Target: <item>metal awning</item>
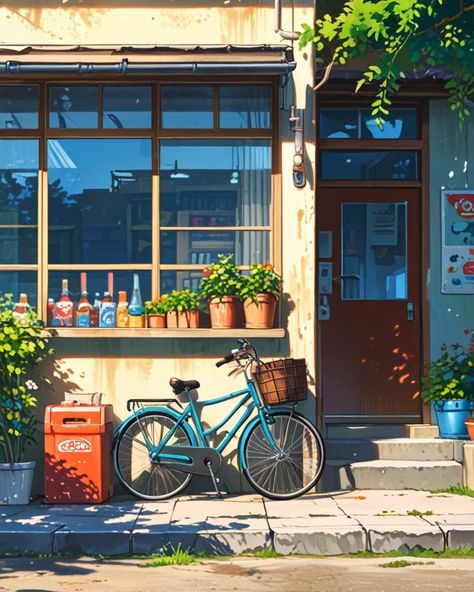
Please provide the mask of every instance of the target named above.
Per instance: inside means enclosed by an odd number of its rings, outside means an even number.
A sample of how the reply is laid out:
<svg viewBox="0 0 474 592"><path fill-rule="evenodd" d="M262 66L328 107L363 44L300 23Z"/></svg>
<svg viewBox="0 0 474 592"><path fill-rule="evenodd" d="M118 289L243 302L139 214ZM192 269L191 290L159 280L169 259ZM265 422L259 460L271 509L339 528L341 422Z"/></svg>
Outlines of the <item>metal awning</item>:
<svg viewBox="0 0 474 592"><path fill-rule="evenodd" d="M248 46L236 45L214 46L67 46L54 45L34 46L4 46L0 46L0 75L57 74L75 74L79 75L102 74L132 75L137 74L260 74L285 75L290 73L295 69L296 65L291 47L284 45L254 45Z"/></svg>

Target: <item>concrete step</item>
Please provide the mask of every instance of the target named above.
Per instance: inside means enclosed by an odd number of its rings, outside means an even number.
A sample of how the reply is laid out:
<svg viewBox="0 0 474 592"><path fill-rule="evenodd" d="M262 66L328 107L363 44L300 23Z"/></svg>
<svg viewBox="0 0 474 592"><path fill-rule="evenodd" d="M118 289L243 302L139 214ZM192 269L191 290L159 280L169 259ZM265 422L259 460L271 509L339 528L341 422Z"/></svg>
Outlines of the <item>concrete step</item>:
<svg viewBox="0 0 474 592"><path fill-rule="evenodd" d="M405 432L404 436L408 438L434 438L439 437L439 431L437 425L425 424L405 424Z"/></svg>
<svg viewBox="0 0 474 592"><path fill-rule="evenodd" d="M373 460L377 458L376 452L376 448L371 440L359 439L330 438L325 440L327 460L343 460L349 463L360 461Z"/></svg>
<svg viewBox="0 0 474 592"><path fill-rule="evenodd" d="M338 491L342 489L352 489L351 481L347 475L347 470L349 470L351 460L337 459L339 460L326 460L325 467L323 473L317 485L318 491Z"/></svg>
<svg viewBox="0 0 474 592"><path fill-rule="evenodd" d="M373 443L377 458L381 460L434 461L454 460L462 463L462 451L463 441L449 439L435 438L397 438L395 439L388 439L374 440Z"/></svg>
<svg viewBox="0 0 474 592"><path fill-rule="evenodd" d="M463 483L463 469L461 464L452 460L439 461L393 460L375 460L371 461L351 463L350 467L341 467L339 471L341 488L372 489L411 489L428 490L442 488Z"/></svg>
<svg viewBox="0 0 474 592"><path fill-rule="evenodd" d="M396 438L405 436L405 425L401 424L334 424L328 423L326 426L326 438L331 439L363 439L367 440L385 438Z"/></svg>

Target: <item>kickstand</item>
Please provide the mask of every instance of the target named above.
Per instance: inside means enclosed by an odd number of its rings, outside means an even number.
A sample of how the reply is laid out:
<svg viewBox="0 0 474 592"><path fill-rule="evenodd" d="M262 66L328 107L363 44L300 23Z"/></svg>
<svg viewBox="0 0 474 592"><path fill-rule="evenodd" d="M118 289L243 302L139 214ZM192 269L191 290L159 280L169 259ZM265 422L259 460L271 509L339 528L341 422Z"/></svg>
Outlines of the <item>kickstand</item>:
<svg viewBox="0 0 474 592"><path fill-rule="evenodd" d="M210 475L212 481L218 498L222 500L222 495L218 487L218 479L215 475L212 469L212 465L211 461L206 461L206 465L209 471Z"/></svg>

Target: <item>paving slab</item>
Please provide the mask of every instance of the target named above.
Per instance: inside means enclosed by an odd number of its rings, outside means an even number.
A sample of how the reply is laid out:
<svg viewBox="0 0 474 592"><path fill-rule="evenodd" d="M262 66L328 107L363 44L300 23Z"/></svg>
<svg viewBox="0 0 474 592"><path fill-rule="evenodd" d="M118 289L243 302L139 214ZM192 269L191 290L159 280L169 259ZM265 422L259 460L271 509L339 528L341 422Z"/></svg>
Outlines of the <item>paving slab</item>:
<svg viewBox="0 0 474 592"><path fill-rule="evenodd" d="M137 501L130 501L113 502L110 501L102 504L89 505L85 504L40 504L35 507L40 508L42 512L47 513L52 516L60 515L63 516L81 516L85 517L102 516L130 514L130 513L139 514L145 502Z"/></svg>
<svg viewBox="0 0 474 592"><path fill-rule="evenodd" d="M131 533L131 549L133 553L160 553L170 542L169 531L173 510L176 504L176 500L169 502L160 502L146 503L143 508L135 524ZM194 532L192 532L192 537L194 541Z"/></svg>
<svg viewBox="0 0 474 592"><path fill-rule="evenodd" d="M358 520L367 533L368 539L368 549L374 553L385 553L391 551L407 552L413 549L431 549L438 552L444 551L444 535L439 526L432 524L420 517L414 516L406 516L388 515L386 516L358 516Z"/></svg>
<svg viewBox="0 0 474 592"><path fill-rule="evenodd" d="M131 532L138 518L138 513L132 513L86 516L67 515L62 517L63 526L54 532L53 543L53 552L61 553L108 554L106 555L126 554L130 552L130 538Z"/></svg>
<svg viewBox="0 0 474 592"><path fill-rule="evenodd" d="M430 516L426 518L427 521L438 526L445 535L448 548L453 549L466 547L474 548L474 514L447 514L449 515Z"/></svg>
<svg viewBox="0 0 474 592"><path fill-rule="evenodd" d="M328 495L320 494L319 497L311 499L303 498L296 499L289 501L284 501L264 500L265 509L268 517L272 517L283 518L292 517L296 518L300 517L317 516L331 516L344 515L344 513L333 498Z"/></svg>
<svg viewBox="0 0 474 592"><path fill-rule="evenodd" d="M344 516L317 516L305 518L268 519L270 528L273 533L273 544L276 551L283 554L311 554L332 555L352 553L367 550L367 538L364 530L357 520Z"/></svg>
<svg viewBox="0 0 474 592"><path fill-rule="evenodd" d="M253 516L256 517L265 516L265 507L263 502L263 498L260 497L251 502L238 502L218 499L208 500L199 499L184 501L180 499L177 500L173 513L173 520L177 520L185 518L194 518L197 520L202 520L208 517L229 516L233 516L237 515L249 517Z"/></svg>
<svg viewBox="0 0 474 592"><path fill-rule="evenodd" d="M474 498L450 494L441 493L437 494L426 491L406 490L357 490L349 492L341 492L332 496L339 508L349 516L368 515L405 514L413 510L424 512L430 511L436 514L465 513L465 514L474 513Z"/></svg>
<svg viewBox="0 0 474 592"><path fill-rule="evenodd" d="M221 555L236 555L244 553L250 553L271 547L271 535L269 526L266 519L258 518L242 518L238 517L230 518L209 518L206 523L203 529L198 531L193 549L197 552L213 553Z"/></svg>

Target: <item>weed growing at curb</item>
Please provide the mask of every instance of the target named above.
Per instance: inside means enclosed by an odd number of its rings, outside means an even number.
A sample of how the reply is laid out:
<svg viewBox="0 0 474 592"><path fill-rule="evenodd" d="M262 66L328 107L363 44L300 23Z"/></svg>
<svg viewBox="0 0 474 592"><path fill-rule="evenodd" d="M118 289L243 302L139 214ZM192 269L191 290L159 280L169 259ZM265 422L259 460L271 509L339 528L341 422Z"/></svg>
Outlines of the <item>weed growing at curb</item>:
<svg viewBox="0 0 474 592"><path fill-rule="evenodd" d="M436 494L447 493L472 497L474 497L474 490L466 486L456 485L457 486L452 486L445 488L430 490L430 494Z"/></svg>
<svg viewBox="0 0 474 592"><path fill-rule="evenodd" d="M433 515L433 511L429 510L425 511L421 511L414 509L413 510L407 511L407 515L421 517L425 516L429 516Z"/></svg>
<svg viewBox="0 0 474 592"><path fill-rule="evenodd" d="M435 563L433 562L424 562L414 561L400 560L396 560L391 562L383 564L380 564L380 567L387 568L399 568L412 566L417 565L431 565Z"/></svg>
<svg viewBox="0 0 474 592"><path fill-rule="evenodd" d="M437 552L430 549L429 550L416 548L408 551L391 551L379 554L368 551L363 551L346 555L346 557L358 559L359 558L367 558L400 557L410 557L435 559L456 558L474 558L474 548L467 546L456 549L446 549L441 552Z"/></svg>
<svg viewBox="0 0 474 592"><path fill-rule="evenodd" d="M189 548L183 549L180 542L176 547L170 546L163 549L161 553L151 556L151 560L146 563L140 565L140 567L157 567L175 565L188 565L209 557L202 554L197 554L190 552Z"/></svg>
<svg viewBox="0 0 474 592"><path fill-rule="evenodd" d="M278 553L275 549L271 548L267 548L259 550L251 554L251 556L257 558L262 559L279 558L284 557L282 554Z"/></svg>

